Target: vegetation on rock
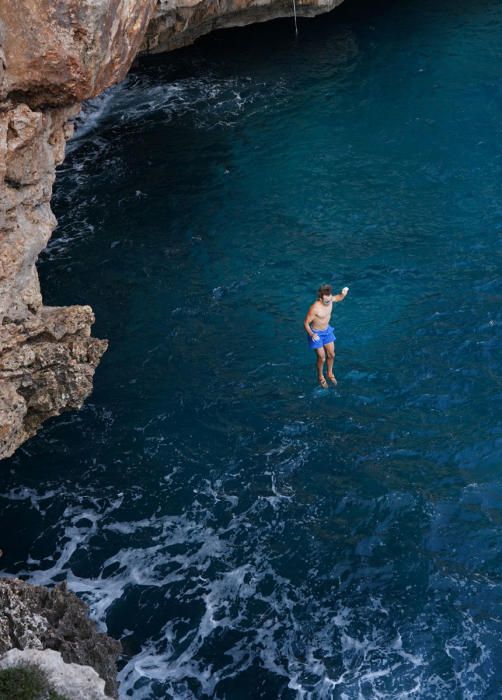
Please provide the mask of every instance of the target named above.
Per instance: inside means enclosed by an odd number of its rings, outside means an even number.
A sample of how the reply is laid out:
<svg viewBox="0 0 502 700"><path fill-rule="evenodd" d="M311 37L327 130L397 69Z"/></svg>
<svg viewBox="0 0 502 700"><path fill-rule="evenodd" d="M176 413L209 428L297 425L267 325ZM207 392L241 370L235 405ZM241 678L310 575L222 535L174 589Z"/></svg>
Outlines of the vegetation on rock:
<svg viewBox="0 0 502 700"><path fill-rule="evenodd" d="M43 670L37 666L32 664L21 664L16 666L0 670L0 700L70 700L52 689L48 681L47 676Z"/></svg>

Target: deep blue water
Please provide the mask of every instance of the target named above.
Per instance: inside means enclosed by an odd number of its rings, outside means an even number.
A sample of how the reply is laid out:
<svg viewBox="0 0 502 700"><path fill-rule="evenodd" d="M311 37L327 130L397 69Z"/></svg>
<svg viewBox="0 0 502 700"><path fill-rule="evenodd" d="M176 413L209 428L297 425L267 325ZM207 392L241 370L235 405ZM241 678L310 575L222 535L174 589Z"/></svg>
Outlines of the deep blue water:
<svg viewBox="0 0 502 700"><path fill-rule="evenodd" d="M347 2L339 11L301 24L297 42L291 20L217 34L185 50L137 65L124 83L89 105L57 180L54 206L60 225L39 266L47 304L90 303L96 312L95 336L110 338L110 348L95 376L95 391L83 409L54 419L3 466L1 527L4 571L44 584L64 579L90 602L93 614L124 646L120 688L123 698L314 699L398 698L493 699L501 696L502 395L500 240L502 225L502 3L494 0ZM301 324L321 282L350 286L349 298L335 308L338 389L317 389L314 366Z"/></svg>

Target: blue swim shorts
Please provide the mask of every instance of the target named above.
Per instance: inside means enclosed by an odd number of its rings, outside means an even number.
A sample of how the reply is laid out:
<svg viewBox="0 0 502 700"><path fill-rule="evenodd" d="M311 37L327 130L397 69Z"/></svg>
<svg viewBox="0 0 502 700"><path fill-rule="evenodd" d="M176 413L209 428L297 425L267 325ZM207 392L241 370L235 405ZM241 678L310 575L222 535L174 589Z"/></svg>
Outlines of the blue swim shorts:
<svg viewBox="0 0 502 700"><path fill-rule="evenodd" d="M329 326L324 330L316 330L312 329L313 333L317 334L319 336L319 340L315 341L308 335L308 341L310 349L318 349L329 343L337 341L336 340L333 327Z"/></svg>

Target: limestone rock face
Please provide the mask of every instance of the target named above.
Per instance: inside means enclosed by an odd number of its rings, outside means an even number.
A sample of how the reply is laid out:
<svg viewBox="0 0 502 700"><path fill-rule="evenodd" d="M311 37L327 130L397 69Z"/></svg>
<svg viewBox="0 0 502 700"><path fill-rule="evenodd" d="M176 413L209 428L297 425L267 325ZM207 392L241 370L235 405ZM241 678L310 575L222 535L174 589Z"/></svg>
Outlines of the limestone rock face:
<svg viewBox="0 0 502 700"><path fill-rule="evenodd" d="M101 688L102 695L96 697L104 697L104 691L113 696L117 695L116 662L121 649L120 643L99 632L94 622L89 619L87 606L74 594L70 592L62 585L49 589L39 586L33 586L16 579L0 579L0 655L5 654L11 650L56 650L65 663L80 664L80 668L90 666L95 670L96 680L103 679L97 686ZM72 699L80 697L88 700L95 695L83 696L67 692L59 691ZM93 680L93 688L97 684Z"/></svg>
<svg viewBox="0 0 502 700"><path fill-rule="evenodd" d="M156 0L1 0L0 5L0 459L8 456L48 418L68 409L79 408L92 389L92 375L108 343L90 337L90 328L95 318L88 306L51 309L43 305L35 263L57 224L50 205L56 166L63 160L66 141L72 133L72 119L79 111L81 101L97 94L124 77L139 47Z"/></svg>
<svg viewBox="0 0 502 700"><path fill-rule="evenodd" d="M107 342L90 338L90 327L95 319L89 306L53 308L43 306L35 263L39 254L45 247L56 223L50 204L56 165L63 161L65 141L72 132L71 118L79 111L79 106L39 110L34 110L22 103L0 111L0 447L0 457L8 456L25 440L34 434L42 422L66 409L79 408L92 389L92 376L102 354L106 350Z"/></svg>
<svg viewBox="0 0 502 700"><path fill-rule="evenodd" d="M44 307L24 323L5 323L0 330L3 351L0 355L0 448L4 456L11 455L19 444L34 434L45 420L66 410L80 408L84 400L92 392L92 380L95 369L107 346L107 342L90 337L90 328L94 320L92 309L88 306Z"/></svg>
<svg viewBox="0 0 502 700"><path fill-rule="evenodd" d="M15 102L25 102L31 106L64 105L79 102L99 93L125 76L138 50L156 0L1 0L0 44L3 48L3 70L0 56L0 99L12 98Z"/></svg>
<svg viewBox="0 0 502 700"><path fill-rule="evenodd" d="M44 650L26 649L22 651L17 649L12 649L0 659L0 669L8 668L22 664L34 664L43 670L47 676L51 689L63 696L76 700L110 700L110 696L105 695L104 689L105 683L91 667L64 662L60 653L50 650Z"/></svg>
<svg viewBox="0 0 502 700"><path fill-rule="evenodd" d="M195 39L216 29L247 25L253 23L267 21L275 18L294 16L293 0L158 0L154 14L148 27L141 51L152 53L157 53L172 50L192 43ZM297 16L312 16L329 11L341 4L344 0L296 0L296 8Z"/></svg>

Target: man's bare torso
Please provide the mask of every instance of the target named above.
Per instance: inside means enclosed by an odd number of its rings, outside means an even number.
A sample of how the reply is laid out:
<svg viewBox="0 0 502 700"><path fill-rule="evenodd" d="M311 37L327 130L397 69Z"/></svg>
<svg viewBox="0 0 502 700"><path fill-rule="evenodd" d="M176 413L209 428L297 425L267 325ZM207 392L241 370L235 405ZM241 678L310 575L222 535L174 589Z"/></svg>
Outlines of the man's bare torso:
<svg viewBox="0 0 502 700"><path fill-rule="evenodd" d="M311 324L312 331L321 330L326 330L329 324L332 312L333 303L331 300L328 304L324 304L321 300L317 300L311 308L314 313L314 318Z"/></svg>

